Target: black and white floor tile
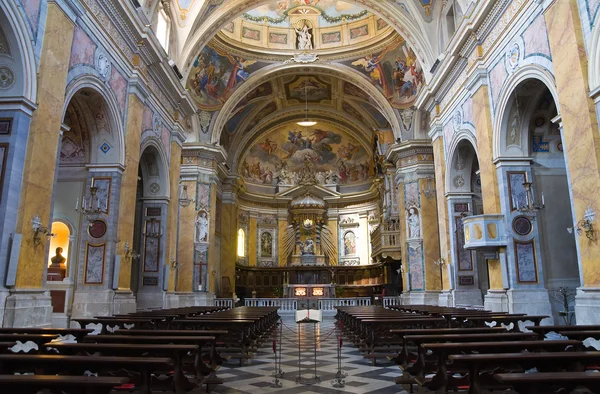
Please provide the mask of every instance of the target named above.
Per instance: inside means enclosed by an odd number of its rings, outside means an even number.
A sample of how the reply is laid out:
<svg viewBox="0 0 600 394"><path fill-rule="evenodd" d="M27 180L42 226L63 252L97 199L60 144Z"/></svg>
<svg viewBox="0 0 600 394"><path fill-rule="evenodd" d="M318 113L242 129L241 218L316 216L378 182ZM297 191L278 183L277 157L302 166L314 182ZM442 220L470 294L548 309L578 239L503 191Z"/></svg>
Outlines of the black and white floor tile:
<svg viewBox="0 0 600 394"><path fill-rule="evenodd" d="M313 329L312 324L296 325L291 317L283 317L283 336L282 345L281 368L283 375L279 380L281 387L274 387L275 356L272 341L265 341L262 347L240 368L238 360L232 360L222 365L217 374L225 383L213 389L213 393L224 394L284 393L288 394L320 393L346 393L365 394L369 393L388 394L405 394L401 387L394 383L394 378L401 374L400 369L392 362L380 359L375 367L350 343L343 343L341 356L342 360L342 371L348 375L344 378L344 387L335 388L332 384L338 371L337 350L338 341L334 324L335 320L331 317L327 317L314 328L318 339L317 352L317 374L321 381L313 384L297 383L299 358L298 343L299 338L303 348L301 355L302 376L306 381L314 376L314 360Z"/></svg>

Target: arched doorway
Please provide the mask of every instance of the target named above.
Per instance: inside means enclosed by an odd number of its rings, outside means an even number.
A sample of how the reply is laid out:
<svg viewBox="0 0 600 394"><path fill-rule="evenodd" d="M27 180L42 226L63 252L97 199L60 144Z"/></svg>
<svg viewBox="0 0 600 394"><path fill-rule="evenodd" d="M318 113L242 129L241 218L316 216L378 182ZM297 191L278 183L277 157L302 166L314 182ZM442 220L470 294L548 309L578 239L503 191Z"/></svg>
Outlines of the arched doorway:
<svg viewBox="0 0 600 394"><path fill-rule="evenodd" d="M114 257L117 241L116 237L118 206L118 194L121 182L122 139L118 113L111 97L95 79L91 78L86 82L72 87L65 109L61 131L62 136L58 154L58 164L52 202L52 220L72 224L71 235L71 250L68 254L68 272L61 285L48 281L48 288L58 287L53 294L54 320L63 319L66 323L70 317L80 317L110 313L113 300ZM62 296L61 291L66 293L63 315L55 310Z"/></svg>
<svg viewBox="0 0 600 394"><path fill-rule="evenodd" d="M162 143L152 137L143 148L138 171L138 181L134 227L134 248L137 252L138 257L132 261L132 280L131 287L136 295L138 309L145 309L162 307L164 294L163 289L165 285L166 238L165 234L166 230L169 184L165 156L161 149Z"/></svg>
<svg viewBox="0 0 600 394"><path fill-rule="evenodd" d="M463 136L459 136L453 146L447 181L447 194L448 210L450 214L451 254L452 267L454 268L455 286L453 293L454 304L458 306L483 306L483 294L489 287L489 283L485 259L476 252L465 249L465 241L463 225L463 219L469 216L483 214L483 206L481 192L481 180L479 170L479 163L472 136L463 131Z"/></svg>
<svg viewBox="0 0 600 394"><path fill-rule="evenodd" d="M566 231L573 226L571 198L560 127L557 123L558 110L552 92L544 82L535 78L521 80L509 95L501 120L500 132L497 140L499 177L501 198L505 212L508 237L506 258L508 271L508 307L511 312L524 312L536 314L552 314L557 323L564 323L563 317L559 317L559 312L573 308L575 291L580 284L580 275L578 266L575 238ZM566 291L567 297L561 295Z"/></svg>

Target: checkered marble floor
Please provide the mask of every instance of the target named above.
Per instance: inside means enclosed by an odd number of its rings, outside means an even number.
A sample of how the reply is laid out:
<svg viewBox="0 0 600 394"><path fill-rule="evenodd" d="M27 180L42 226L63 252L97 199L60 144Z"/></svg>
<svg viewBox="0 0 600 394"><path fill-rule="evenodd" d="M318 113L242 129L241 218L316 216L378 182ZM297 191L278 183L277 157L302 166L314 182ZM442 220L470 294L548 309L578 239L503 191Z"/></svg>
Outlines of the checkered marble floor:
<svg viewBox="0 0 600 394"><path fill-rule="evenodd" d="M302 376L306 379L314 376L313 364L314 360L313 331L312 324L295 325L292 317L283 317L283 331L281 369L284 374L279 380L281 387L273 387L274 355L271 341L266 341L263 345L245 365L239 367L239 360L232 360L222 365L216 374L225 381L212 391L216 393L230 394L278 393L283 391L287 394L322 393L352 393L405 394L401 387L394 383L394 378L401 374L398 366L386 360L377 360L377 366L372 366L370 360L365 359L351 343L344 343L342 349L342 369L347 375L344 379L346 387L336 388L332 386L337 370L337 337L334 331L334 317L327 317L315 327L316 335L319 339L317 350L317 375L320 379L319 383L309 385L296 383L298 372L298 337L305 348L302 353Z"/></svg>

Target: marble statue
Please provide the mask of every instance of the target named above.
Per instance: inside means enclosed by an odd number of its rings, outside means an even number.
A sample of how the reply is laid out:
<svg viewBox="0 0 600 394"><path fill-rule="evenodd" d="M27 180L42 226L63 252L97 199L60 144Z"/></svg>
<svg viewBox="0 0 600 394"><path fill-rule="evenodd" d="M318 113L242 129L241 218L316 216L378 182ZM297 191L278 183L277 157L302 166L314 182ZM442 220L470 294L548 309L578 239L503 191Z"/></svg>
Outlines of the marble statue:
<svg viewBox="0 0 600 394"><path fill-rule="evenodd" d="M302 29L295 29L296 32L298 36L298 43L297 45L299 50L311 50L313 49L312 40L312 36L307 25L304 25Z"/></svg>
<svg viewBox="0 0 600 394"><path fill-rule="evenodd" d="M196 227L196 242L206 242L208 239L208 228L209 224L206 212L202 211L198 216L195 223Z"/></svg>
<svg viewBox="0 0 600 394"><path fill-rule="evenodd" d="M417 209L413 208L412 207L409 211L408 223L409 227L409 238L419 238L420 236L420 220L419 218Z"/></svg>

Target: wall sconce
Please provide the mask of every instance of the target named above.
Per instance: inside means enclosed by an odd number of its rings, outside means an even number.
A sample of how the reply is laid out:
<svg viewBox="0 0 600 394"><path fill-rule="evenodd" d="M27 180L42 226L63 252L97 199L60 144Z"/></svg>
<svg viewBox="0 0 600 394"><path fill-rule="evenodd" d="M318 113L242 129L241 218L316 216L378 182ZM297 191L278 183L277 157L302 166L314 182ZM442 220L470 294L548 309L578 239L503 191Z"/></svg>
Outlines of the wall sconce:
<svg viewBox="0 0 600 394"><path fill-rule="evenodd" d="M181 185L178 202L181 207L188 207L191 203L195 202L194 200L189 198L187 190L187 185Z"/></svg>
<svg viewBox="0 0 600 394"><path fill-rule="evenodd" d="M125 259L129 260L130 259L138 259L140 256L140 254L135 251L135 249L130 248L130 247L127 241L126 240L124 247L125 255Z"/></svg>
<svg viewBox="0 0 600 394"><path fill-rule="evenodd" d="M580 234L585 233L586 237L591 240L595 240L595 232L593 226L593 222L595 219L595 212L588 206L584 215L584 218L579 221L572 227L567 228L567 230L571 235L575 229L577 235L582 235Z"/></svg>
<svg viewBox="0 0 600 394"><path fill-rule="evenodd" d="M90 189L90 194L89 198L82 198L81 208L79 205L79 198L77 199L76 204L75 211L81 213L86 216L86 218L91 226L93 222L97 220L100 214L108 211L107 202L106 200L102 201L97 195L98 188L93 186Z"/></svg>
<svg viewBox="0 0 600 394"><path fill-rule="evenodd" d="M150 238L154 238L159 239L162 235L162 231L160 226L160 222L154 218L151 218L147 224L146 229L148 230L143 233L144 237ZM149 231L148 229L149 226Z"/></svg>
<svg viewBox="0 0 600 394"><path fill-rule="evenodd" d="M426 198L430 200L433 199L436 195L436 189L434 185L434 178L432 177L428 177L426 186L422 193Z"/></svg>
<svg viewBox="0 0 600 394"><path fill-rule="evenodd" d="M170 266L171 270L173 270L173 271L177 269L179 264L178 263L174 257L171 259Z"/></svg>
<svg viewBox="0 0 600 394"><path fill-rule="evenodd" d="M443 267L447 266L446 265L446 262L444 258L441 258L433 262L435 265L439 267L440 271L440 279L441 289L443 289Z"/></svg>
<svg viewBox="0 0 600 394"><path fill-rule="evenodd" d="M37 213L31 221L33 233L33 241L36 246L41 243L41 234L47 237L51 237L54 236L47 227L42 225L41 219Z"/></svg>

